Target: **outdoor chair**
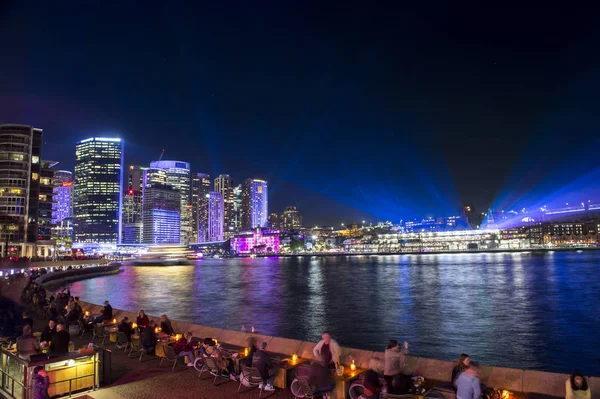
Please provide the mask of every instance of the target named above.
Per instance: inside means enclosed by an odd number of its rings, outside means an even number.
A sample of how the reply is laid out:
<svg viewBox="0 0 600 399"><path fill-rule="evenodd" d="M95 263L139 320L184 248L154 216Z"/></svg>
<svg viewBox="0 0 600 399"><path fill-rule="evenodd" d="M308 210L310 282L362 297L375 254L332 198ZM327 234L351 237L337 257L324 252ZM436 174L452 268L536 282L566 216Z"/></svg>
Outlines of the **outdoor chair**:
<svg viewBox="0 0 600 399"><path fill-rule="evenodd" d="M178 356L172 346L168 345L166 345L164 350L164 354L165 356L161 358L161 363L160 361L159 367L162 366L163 361L165 360L173 362L172 371L173 372L174 372L177 362L182 356Z"/></svg>
<svg viewBox="0 0 600 399"><path fill-rule="evenodd" d="M98 325L94 327L92 342L94 342L96 338L97 338L101 339L101 343L104 344L105 340L107 337L107 333L102 325Z"/></svg>
<svg viewBox="0 0 600 399"><path fill-rule="evenodd" d="M206 366L204 358L201 356L197 357L194 362L194 367L199 373L199 378L203 372L208 370Z"/></svg>
<svg viewBox="0 0 600 399"><path fill-rule="evenodd" d="M260 389L259 398L261 398L264 387L263 380L261 375L258 369L254 367L249 367L242 364L241 367L242 371L240 375L240 383L238 389L239 393L242 385L243 384L250 387L255 387Z"/></svg>
<svg viewBox="0 0 600 399"><path fill-rule="evenodd" d="M141 352L141 341L139 337L135 338L132 337L131 340L129 347L130 351L129 349L128 358L129 358L131 354L134 350L140 350Z"/></svg>
<svg viewBox="0 0 600 399"><path fill-rule="evenodd" d="M117 339L115 343L115 348L120 348L124 346L124 351L128 350L129 345L129 341L127 336L124 332L120 331L117 334Z"/></svg>
<svg viewBox="0 0 600 399"><path fill-rule="evenodd" d="M315 396L312 390L308 381L304 378L300 377L295 379L290 387L291 391L295 398L300 398L313 399Z"/></svg>
<svg viewBox="0 0 600 399"><path fill-rule="evenodd" d="M140 353L139 361L141 362L144 355L145 354L149 354L155 351L155 349L153 348L146 348L142 346L140 350L141 354Z"/></svg>
<svg viewBox="0 0 600 399"><path fill-rule="evenodd" d="M222 368L216 358L209 357L204 359L204 365L205 367L201 369L199 376L200 378L204 371L208 371L213 373L214 375L213 385L215 386L217 385L217 381L219 377L229 379L229 373L226 367ZM227 372L227 378L222 373Z"/></svg>

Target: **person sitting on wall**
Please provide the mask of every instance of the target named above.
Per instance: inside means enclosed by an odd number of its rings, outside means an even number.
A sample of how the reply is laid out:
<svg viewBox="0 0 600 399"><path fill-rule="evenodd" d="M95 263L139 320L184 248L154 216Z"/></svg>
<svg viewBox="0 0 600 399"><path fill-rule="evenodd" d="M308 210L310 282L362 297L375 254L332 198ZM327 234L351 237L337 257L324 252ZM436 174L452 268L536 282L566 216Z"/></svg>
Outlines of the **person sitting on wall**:
<svg viewBox="0 0 600 399"><path fill-rule="evenodd" d="M161 331L164 334L168 335L172 335L175 333L170 320L169 319L165 313L161 317L161 321L160 325Z"/></svg>
<svg viewBox="0 0 600 399"><path fill-rule="evenodd" d="M113 310L108 300L104 301L104 306L101 311L101 315L97 318L97 322L102 322L111 321L113 318Z"/></svg>
<svg viewBox="0 0 600 399"><path fill-rule="evenodd" d="M142 346L144 350L148 353L154 353L155 348L157 340L155 332L156 323L152 319L149 323L148 328L145 328L142 334Z"/></svg>
<svg viewBox="0 0 600 399"><path fill-rule="evenodd" d="M68 332L64 328L64 324L57 324L56 331L50 344L50 350L53 355L63 355L68 353L69 351L70 336Z"/></svg>
<svg viewBox="0 0 600 399"><path fill-rule="evenodd" d="M578 371L574 371L566 382L566 399L591 399L591 390L588 383L582 373Z"/></svg>
<svg viewBox="0 0 600 399"><path fill-rule="evenodd" d="M322 335L322 340L315 346L313 350L313 354L316 359L322 358L326 363L330 369L336 369L340 362L341 349L339 345L336 340L332 339L329 331L325 331Z"/></svg>

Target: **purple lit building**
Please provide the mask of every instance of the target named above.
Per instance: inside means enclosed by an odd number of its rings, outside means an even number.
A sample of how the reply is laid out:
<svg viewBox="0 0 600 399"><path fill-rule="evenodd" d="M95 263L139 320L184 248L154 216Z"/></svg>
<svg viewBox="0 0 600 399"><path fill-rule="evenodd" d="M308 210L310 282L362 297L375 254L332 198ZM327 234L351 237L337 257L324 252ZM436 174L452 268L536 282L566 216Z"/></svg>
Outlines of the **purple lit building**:
<svg viewBox="0 0 600 399"><path fill-rule="evenodd" d="M210 192L208 195L208 242L223 241L224 215L224 201L223 194L219 192Z"/></svg>
<svg viewBox="0 0 600 399"><path fill-rule="evenodd" d="M72 237L72 232L73 204L72 200L73 188L73 179L72 172L63 170L60 170L55 173L54 186L53 190L54 194L54 202L52 205L52 218L55 228L56 236L61 238Z"/></svg>
<svg viewBox="0 0 600 399"><path fill-rule="evenodd" d="M281 235L284 233L280 230L262 230L260 227L253 230L240 233L231 238L231 250L239 254L262 253L272 252L276 253L280 252L281 246Z"/></svg>
<svg viewBox="0 0 600 399"><path fill-rule="evenodd" d="M268 189L266 181L257 179L246 179L243 184L242 191L242 230L247 230L257 228L257 227L264 228L268 227Z"/></svg>

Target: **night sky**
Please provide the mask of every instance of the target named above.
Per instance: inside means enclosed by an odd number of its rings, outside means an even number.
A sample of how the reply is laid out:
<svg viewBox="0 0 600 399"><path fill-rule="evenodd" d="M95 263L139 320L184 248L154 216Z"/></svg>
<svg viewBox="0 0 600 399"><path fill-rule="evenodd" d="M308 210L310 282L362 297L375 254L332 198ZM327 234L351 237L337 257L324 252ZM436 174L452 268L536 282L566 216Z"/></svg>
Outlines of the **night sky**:
<svg viewBox="0 0 600 399"><path fill-rule="evenodd" d="M566 198L578 201L593 195L600 201L598 166L600 143L600 14L597 9L472 8L433 2L412 8L399 7L405 3L344 2L343 8L335 2L208 2L183 8L172 4L121 2L0 2L0 123L32 124L45 130L44 158L57 160L65 170L73 167L75 141L91 136L118 135L126 140L126 163L149 164L166 148L164 159L190 161L194 172L231 174L237 183L250 176L269 180L270 210L281 212L286 205L297 205L307 224L331 224L365 219L371 221L456 214L460 204L470 202L480 209L518 206Z"/></svg>

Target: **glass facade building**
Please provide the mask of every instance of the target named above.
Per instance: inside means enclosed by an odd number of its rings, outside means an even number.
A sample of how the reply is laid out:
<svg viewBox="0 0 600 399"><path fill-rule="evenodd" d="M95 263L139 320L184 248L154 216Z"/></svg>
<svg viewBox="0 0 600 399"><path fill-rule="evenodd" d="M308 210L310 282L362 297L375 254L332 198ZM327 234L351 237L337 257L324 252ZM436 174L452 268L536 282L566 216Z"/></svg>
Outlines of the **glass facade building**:
<svg viewBox="0 0 600 399"><path fill-rule="evenodd" d="M210 192L208 196L208 242L222 241L224 237L224 202L223 195L218 192Z"/></svg>
<svg viewBox="0 0 600 399"><path fill-rule="evenodd" d="M233 180L230 175L222 174L215 179L214 186L214 191L222 194L224 203L224 238L230 238L235 232L235 224L234 201L234 191Z"/></svg>
<svg viewBox="0 0 600 399"><path fill-rule="evenodd" d="M198 243L207 242L208 220L208 195L211 190L211 184L210 175L202 173L195 173L192 178L192 241Z"/></svg>
<svg viewBox="0 0 600 399"><path fill-rule="evenodd" d="M266 181L257 179L246 179L243 184L242 191L242 230L246 230L253 229L258 227L265 228L268 226L268 189Z"/></svg>
<svg viewBox="0 0 600 399"><path fill-rule="evenodd" d="M80 141L76 146L76 152L73 195L74 223L73 227L75 242L80 243L119 243L121 239L121 227L122 214L121 210L123 191L123 142L118 138L93 137Z"/></svg>
<svg viewBox="0 0 600 399"><path fill-rule="evenodd" d="M180 215L180 193L171 186L167 184L168 174L165 170L151 167L144 171L143 181L142 208L142 239L143 243L152 244L177 244L181 242L180 226L181 222Z"/></svg>
<svg viewBox="0 0 600 399"><path fill-rule="evenodd" d="M191 185L190 166L188 162L175 161L171 160L159 161L151 162L150 167L163 170L167 172L167 180L166 184L179 193L180 211L180 244L187 244L190 242L192 231L190 200L190 189Z"/></svg>

